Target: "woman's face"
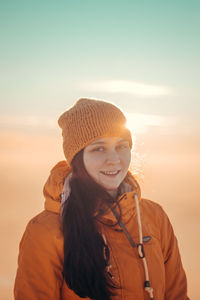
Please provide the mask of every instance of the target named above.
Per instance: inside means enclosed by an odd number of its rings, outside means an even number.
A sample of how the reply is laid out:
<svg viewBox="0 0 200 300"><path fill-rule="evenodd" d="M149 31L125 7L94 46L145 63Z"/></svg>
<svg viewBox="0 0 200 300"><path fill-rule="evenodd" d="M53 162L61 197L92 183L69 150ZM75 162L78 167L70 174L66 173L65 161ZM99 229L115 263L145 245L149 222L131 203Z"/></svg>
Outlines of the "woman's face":
<svg viewBox="0 0 200 300"><path fill-rule="evenodd" d="M107 137L96 140L84 148L83 155L83 161L86 169L89 175L99 184L103 187L114 197L115 197L117 193L117 189L125 177L127 173L130 164L131 156L130 146L128 141L122 138L118 137Z"/></svg>

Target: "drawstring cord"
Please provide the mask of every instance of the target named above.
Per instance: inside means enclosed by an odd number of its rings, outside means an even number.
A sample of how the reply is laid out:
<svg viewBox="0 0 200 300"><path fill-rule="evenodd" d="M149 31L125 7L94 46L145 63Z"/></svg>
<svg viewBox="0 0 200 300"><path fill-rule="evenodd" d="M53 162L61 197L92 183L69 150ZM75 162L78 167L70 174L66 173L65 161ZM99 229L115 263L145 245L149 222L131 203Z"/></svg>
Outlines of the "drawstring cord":
<svg viewBox="0 0 200 300"><path fill-rule="evenodd" d="M153 295L153 289L150 285L149 275L147 263L144 250L143 238L142 229L141 217L140 213L139 202L137 194L135 193L133 196L134 199L135 197L137 216L138 225L139 237L139 243L136 245L126 228L122 221L120 219L119 224L121 228L125 234L130 243L133 248L137 248L140 260L141 258L143 263L145 274L145 278L144 287L145 291L149 293L150 299L150 300L154 300ZM113 206L110 207L113 213L117 220L119 218L118 214Z"/></svg>
<svg viewBox="0 0 200 300"><path fill-rule="evenodd" d="M153 289L150 285L149 275L147 263L144 250L143 239L142 228L141 217L140 213L139 202L137 194L134 194L133 197L135 198L137 214L138 227L139 231L139 244L137 245L139 257L141 258L144 266L145 275L145 279L144 286L145 290L149 293L150 299L153 300Z"/></svg>

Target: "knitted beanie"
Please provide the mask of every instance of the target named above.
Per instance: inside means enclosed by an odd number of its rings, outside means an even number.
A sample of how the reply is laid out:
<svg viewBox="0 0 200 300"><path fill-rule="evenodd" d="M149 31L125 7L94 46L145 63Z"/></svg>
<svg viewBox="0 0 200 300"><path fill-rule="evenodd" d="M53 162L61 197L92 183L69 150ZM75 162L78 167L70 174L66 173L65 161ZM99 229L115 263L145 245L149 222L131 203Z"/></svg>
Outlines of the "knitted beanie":
<svg viewBox="0 0 200 300"><path fill-rule="evenodd" d="M120 109L112 104L104 101L85 98L81 98L68 110L63 113L58 119L58 123L62 130L63 142L63 148L66 159L69 164L70 164L75 155L81 150L96 139L111 136L122 137L128 140L131 148L132 146L132 140L130 131L126 127L126 119L124 115Z"/></svg>

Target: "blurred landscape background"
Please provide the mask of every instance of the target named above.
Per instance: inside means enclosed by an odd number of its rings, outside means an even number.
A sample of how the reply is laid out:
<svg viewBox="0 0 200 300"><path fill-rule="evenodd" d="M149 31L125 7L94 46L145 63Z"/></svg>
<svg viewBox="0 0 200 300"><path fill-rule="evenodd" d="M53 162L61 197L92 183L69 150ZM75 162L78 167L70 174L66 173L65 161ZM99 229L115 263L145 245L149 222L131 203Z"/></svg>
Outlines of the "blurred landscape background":
<svg viewBox="0 0 200 300"><path fill-rule="evenodd" d="M200 179L200 90L199 86L200 70L200 1L142 1L65 1L11 1L0 2L1 53L0 136L1 145L0 154L1 215L0 220L1 239L0 248L0 299L13 300L12 292L17 265L18 245L28 221L43 209L44 202L42 189L52 167L59 161L63 159L61 131L57 124L58 117L80 97L91 97L104 99L118 105L125 113L135 141L131 167L142 189L142 196L160 203L167 213L173 225L178 240L183 263L188 279L189 296L194 300L199 300L199 279L200 263L198 256L200 249L200 193L199 189Z"/></svg>

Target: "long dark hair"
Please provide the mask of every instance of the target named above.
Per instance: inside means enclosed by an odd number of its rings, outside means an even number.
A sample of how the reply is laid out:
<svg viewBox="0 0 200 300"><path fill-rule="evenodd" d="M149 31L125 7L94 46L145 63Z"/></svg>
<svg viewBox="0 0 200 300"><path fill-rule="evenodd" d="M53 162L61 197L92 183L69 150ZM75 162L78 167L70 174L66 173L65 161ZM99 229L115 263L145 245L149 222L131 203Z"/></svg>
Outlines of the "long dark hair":
<svg viewBox="0 0 200 300"><path fill-rule="evenodd" d="M114 289L117 288L113 283L111 278L106 271L109 255L109 250L100 232L98 231L96 218L100 215L96 211L101 198L102 203L108 207L116 200L89 176L84 166L83 159L83 149L74 158L71 164L72 168L72 176L70 183L71 192L67 200L64 205L62 217L62 223L64 239L64 278L69 288L73 290L77 295L84 298L87 297L97 300L110 300L112 295L114 295ZM101 209L101 214L104 212ZM105 259L105 252L107 256Z"/></svg>

